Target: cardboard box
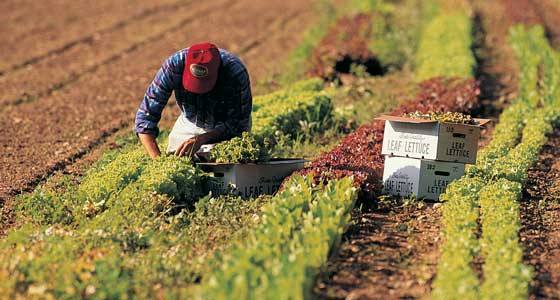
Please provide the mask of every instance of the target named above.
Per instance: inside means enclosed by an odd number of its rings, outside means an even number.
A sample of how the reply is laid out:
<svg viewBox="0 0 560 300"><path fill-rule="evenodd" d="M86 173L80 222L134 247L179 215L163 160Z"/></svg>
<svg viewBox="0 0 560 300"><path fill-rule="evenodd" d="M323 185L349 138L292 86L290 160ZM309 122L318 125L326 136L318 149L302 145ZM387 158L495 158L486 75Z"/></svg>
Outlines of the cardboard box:
<svg viewBox="0 0 560 300"><path fill-rule="evenodd" d="M400 196L409 196L413 194L420 198L435 200L444 192L446 187L450 182L463 176L465 171L465 165L461 163L446 162L412 158L386 156L383 176L383 192L389 194Z"/></svg>
<svg viewBox="0 0 560 300"><path fill-rule="evenodd" d="M295 171L303 168L305 160L301 159L280 159L267 162L257 163L237 164L215 163L198 163L197 165L204 171L212 173L212 177L207 180L204 184L205 192L211 191L213 195L230 194L243 197L243 198L256 197L263 194L274 194L279 188L283 180Z"/></svg>
<svg viewBox="0 0 560 300"><path fill-rule="evenodd" d="M381 116L376 120L385 120L385 124L384 137L382 149L382 154L387 155L418 158L472 164L476 163L476 158L481 127L491 120L485 119L474 119L478 125L469 125L408 118L404 117L386 116Z"/></svg>

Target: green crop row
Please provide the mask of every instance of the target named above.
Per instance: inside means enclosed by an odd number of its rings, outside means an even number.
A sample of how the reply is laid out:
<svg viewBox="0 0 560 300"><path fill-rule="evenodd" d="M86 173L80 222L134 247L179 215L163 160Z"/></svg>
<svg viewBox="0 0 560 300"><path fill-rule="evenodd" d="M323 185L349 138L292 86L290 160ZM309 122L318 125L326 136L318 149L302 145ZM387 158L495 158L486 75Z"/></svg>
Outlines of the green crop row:
<svg viewBox="0 0 560 300"><path fill-rule="evenodd" d="M171 209L182 203L187 204L200 196L200 180L196 170L187 159L170 156L160 158L146 164L142 173L137 179L112 196L108 197L103 209L71 226L37 226L31 223L9 233L8 237L0 243L1 256L7 258L0 263L1 298L12 299L22 298L29 299L38 298L73 299L87 291L88 286L94 287L99 298L115 299L117 295L127 294L131 293L130 277L134 275L133 269L119 258L125 254L136 253L151 246L153 242L150 238L160 227L166 225L166 216Z"/></svg>
<svg viewBox="0 0 560 300"><path fill-rule="evenodd" d="M357 191L352 185L352 179L347 178L330 182L326 185L313 186L312 178L298 176L290 179L285 188L270 202L263 206L262 225L245 240L237 242L215 262L212 272L204 278L198 297L204 299L308 299L316 276L326 262L331 249L340 242L341 236L350 219L350 213L357 197Z"/></svg>
<svg viewBox="0 0 560 300"><path fill-rule="evenodd" d="M455 76L468 78L473 77L474 67L476 63L474 56L471 50L471 46L473 42L471 34L472 28L472 23L468 15L464 12L458 11L452 14L441 12L434 17L423 29L416 57L416 75L421 80L439 76Z"/></svg>
<svg viewBox="0 0 560 300"><path fill-rule="evenodd" d="M504 179L499 179L494 183L481 189L479 195L482 226L481 251L485 260L483 268L484 281L480 288L480 299L488 300L511 299L527 299L531 277L531 269L523 264L523 251L519 243L518 237L520 226L519 206L518 202L522 195L522 184Z"/></svg>
<svg viewBox="0 0 560 300"><path fill-rule="evenodd" d="M468 178L464 177L459 180L453 182L448 185L445 193L440 196L441 201L445 201L442 210L442 220L443 228L442 232L445 242L442 247L442 254L438 263L437 274L434 284L434 290L432 295L434 299L478 299L478 278L470 266L473 257L478 251L478 243L476 235L479 211L477 195L485 183L477 178Z"/></svg>
<svg viewBox="0 0 560 300"><path fill-rule="evenodd" d="M316 132L328 127L333 118L333 107L328 92L322 91L323 85L322 80L318 78L313 78L299 82L290 88L282 90L266 95L255 97L253 104L253 126L252 131L255 135L262 136L274 136L277 131L290 136L294 137L302 132L302 121L312 125Z"/></svg>
<svg viewBox="0 0 560 300"><path fill-rule="evenodd" d="M452 221L446 223L443 231L446 237L441 258L438 265L438 274L434 286L435 299L525 299L528 294L528 287L531 276L530 269L522 263L523 251L518 241L519 223L519 206L517 202L520 198L522 185L526 181L528 169L536 163L541 148L547 140L547 135L557 123L560 117L558 92L559 78L558 62L559 56L548 46L541 27L526 31L523 27L513 27L509 38L520 65L519 97L500 117L500 122L496 127L492 141L478 156L476 164L468 169L467 176L456 182L450 184L450 188L442 197L444 202L444 220L450 220L445 215L451 211L455 214L461 214L460 197L455 191L468 189L467 183L471 180L486 183L486 187L471 190L469 196L471 205L480 206L480 222L482 229L482 238L478 241L472 239L478 229L477 220L478 216L469 211L465 214L471 216L467 221L456 216L451 217ZM485 261L483 268L484 281L481 286L470 265L474 256L480 252ZM451 253L458 241L470 241L462 251L471 255L462 255L459 260ZM448 278L456 272L465 274L461 284ZM445 234L449 231L456 232L456 226L466 230L451 237Z"/></svg>
<svg viewBox="0 0 560 300"><path fill-rule="evenodd" d="M52 190L40 188L36 189L32 194L19 198L16 208L16 215L21 218L24 223L31 222L41 225L77 223L84 218L104 209L105 205L109 198L114 197L126 186L136 180L149 160L143 149L137 149L118 156L114 160L98 169L91 170L79 186L69 185L65 188L65 192L61 194Z"/></svg>

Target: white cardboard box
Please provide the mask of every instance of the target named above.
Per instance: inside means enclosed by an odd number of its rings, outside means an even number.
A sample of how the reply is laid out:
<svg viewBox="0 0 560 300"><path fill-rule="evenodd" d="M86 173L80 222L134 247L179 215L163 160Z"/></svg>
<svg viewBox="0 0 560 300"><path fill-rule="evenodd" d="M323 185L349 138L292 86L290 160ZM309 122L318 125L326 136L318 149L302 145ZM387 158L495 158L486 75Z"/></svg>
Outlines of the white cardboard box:
<svg viewBox="0 0 560 300"><path fill-rule="evenodd" d="M409 196L413 194L418 198L437 200L450 182L463 176L465 171L465 165L461 163L455 163L403 157L386 156L383 177L383 192L389 194L400 196Z"/></svg>
<svg viewBox="0 0 560 300"><path fill-rule="evenodd" d="M475 119L478 125L470 125L451 123L447 123L435 121L391 116L380 116L377 120L385 120L385 124L384 137L382 149L382 154L387 155L418 158L472 164L476 163L476 158L481 127L490 121L486 119Z"/></svg>
<svg viewBox="0 0 560 300"><path fill-rule="evenodd" d="M283 180L295 171L303 168L305 160L301 159L282 159L259 163L236 164L218 163L199 163L197 164L202 170L214 174L211 178L204 183L205 192L211 191L213 195L230 194L243 197L243 198L256 197L263 194L274 194L279 188Z"/></svg>

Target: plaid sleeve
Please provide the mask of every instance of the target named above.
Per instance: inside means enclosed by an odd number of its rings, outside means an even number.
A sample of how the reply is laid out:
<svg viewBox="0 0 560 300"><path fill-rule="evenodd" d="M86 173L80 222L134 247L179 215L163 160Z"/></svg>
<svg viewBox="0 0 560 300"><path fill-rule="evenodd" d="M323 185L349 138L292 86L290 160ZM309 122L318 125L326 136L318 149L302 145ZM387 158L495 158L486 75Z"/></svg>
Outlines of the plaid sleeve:
<svg viewBox="0 0 560 300"><path fill-rule="evenodd" d="M241 136L242 132L251 130L252 96L249 77L247 70L241 65L239 69L235 72L236 84L232 89L234 92L227 103L227 117L222 127L218 125L218 129L222 129L224 139L230 139L236 136Z"/></svg>
<svg viewBox="0 0 560 300"><path fill-rule="evenodd" d="M157 73L154 79L148 88L137 112L135 122L135 132L150 134L155 136L159 136L159 129L157 125L161 118L161 114L171 95L173 90L174 83L177 72L178 62L180 58L178 52L167 59Z"/></svg>

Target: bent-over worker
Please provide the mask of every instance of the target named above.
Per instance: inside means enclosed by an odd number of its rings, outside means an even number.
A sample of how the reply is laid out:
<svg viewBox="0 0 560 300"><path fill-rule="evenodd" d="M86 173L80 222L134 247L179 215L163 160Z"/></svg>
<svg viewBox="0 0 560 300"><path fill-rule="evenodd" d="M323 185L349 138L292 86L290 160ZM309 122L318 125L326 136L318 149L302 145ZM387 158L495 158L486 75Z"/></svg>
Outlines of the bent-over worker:
<svg viewBox="0 0 560 300"><path fill-rule="evenodd" d="M148 154L153 158L161 154L156 139L159 133L159 129L157 125L161 118L161 114L174 90L177 104L181 112L169 136L169 142L166 152L175 154L179 156L193 156L197 154L202 156L210 150L214 144L241 135L243 131L250 131L251 126L252 97L249 76L244 65L238 57L210 43L200 43L176 52L165 61L147 90L136 115L135 126L135 131Z"/></svg>

